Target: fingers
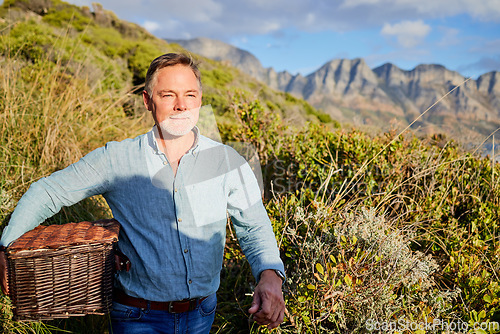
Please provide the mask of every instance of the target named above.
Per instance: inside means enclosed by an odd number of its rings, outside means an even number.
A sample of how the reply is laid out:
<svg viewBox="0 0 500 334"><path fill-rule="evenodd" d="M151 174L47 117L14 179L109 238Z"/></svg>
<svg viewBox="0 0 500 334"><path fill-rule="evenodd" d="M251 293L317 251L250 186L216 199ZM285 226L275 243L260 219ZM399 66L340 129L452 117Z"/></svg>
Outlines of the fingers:
<svg viewBox="0 0 500 334"><path fill-rule="evenodd" d="M261 301L260 294L258 293L254 293L253 295L253 299L252 304L249 310L247 311L251 314L255 314L258 310L259 311L261 305Z"/></svg>
<svg viewBox="0 0 500 334"><path fill-rule="evenodd" d="M261 273L259 282L254 292L254 296L252 305L249 311L252 315L254 321L261 325L266 325L270 329L278 327L284 318L285 305L281 288L282 286L282 279L272 270L266 270Z"/></svg>
<svg viewBox="0 0 500 334"><path fill-rule="evenodd" d="M284 310L281 310L275 309L273 313L274 314L265 314L265 313L261 311L256 314L254 314L254 320L260 325L265 325L270 329L276 328L277 327L283 322L284 318Z"/></svg>
<svg viewBox="0 0 500 334"><path fill-rule="evenodd" d="M283 321L284 319L284 311L283 311L279 313L277 320L267 325L268 328L271 329L277 328Z"/></svg>
<svg viewBox="0 0 500 334"><path fill-rule="evenodd" d="M270 316L264 314L260 314L261 312L254 314L253 320L256 322L260 325L265 325L270 329L276 328L277 327L283 322L284 318L284 311L277 311L277 312Z"/></svg>
<svg viewBox="0 0 500 334"><path fill-rule="evenodd" d="M274 298L262 298L263 302L260 309L253 316L254 321L261 325L267 325L269 329L276 328L283 321L284 317L284 302L281 296L274 296Z"/></svg>

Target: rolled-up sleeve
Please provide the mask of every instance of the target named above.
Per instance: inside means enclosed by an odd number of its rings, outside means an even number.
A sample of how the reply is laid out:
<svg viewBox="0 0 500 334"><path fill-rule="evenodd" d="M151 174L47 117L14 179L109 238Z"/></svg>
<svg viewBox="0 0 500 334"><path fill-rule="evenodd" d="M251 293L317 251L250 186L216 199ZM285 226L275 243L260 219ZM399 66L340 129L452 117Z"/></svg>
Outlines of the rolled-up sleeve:
<svg viewBox="0 0 500 334"><path fill-rule="evenodd" d="M63 206L69 206L75 204L84 199L91 196L104 193L109 185L107 171L109 170L106 154L106 148L102 147L91 152L77 162L62 170L56 172L33 183L19 201L12 215L7 227L3 231L0 244L6 246L28 231L33 229L40 224L60 211Z"/></svg>

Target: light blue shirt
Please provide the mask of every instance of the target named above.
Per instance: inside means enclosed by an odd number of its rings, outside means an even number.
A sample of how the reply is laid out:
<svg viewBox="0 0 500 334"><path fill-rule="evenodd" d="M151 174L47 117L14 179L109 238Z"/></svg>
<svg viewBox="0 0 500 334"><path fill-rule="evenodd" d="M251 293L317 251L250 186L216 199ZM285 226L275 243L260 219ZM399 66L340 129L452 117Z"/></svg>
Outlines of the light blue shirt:
<svg viewBox="0 0 500 334"><path fill-rule="evenodd" d="M219 287L226 233L227 215L231 217L240 245L250 264L255 278L265 269L276 269L284 272L272 226L262 202L260 189L251 168L239 154L231 148L200 135L195 127L196 140L192 147L181 159L175 176L166 157L158 148L156 139L157 131L155 127L146 134L119 142L111 142L91 152L72 165L32 184L19 202L1 238L1 244L7 245L58 212L62 206L70 206L85 198L99 194L103 195L111 209L114 217L121 225L118 247L130 259L132 266L129 272L122 271L117 274L115 285L131 296L157 301L169 301L206 296L215 292Z"/></svg>

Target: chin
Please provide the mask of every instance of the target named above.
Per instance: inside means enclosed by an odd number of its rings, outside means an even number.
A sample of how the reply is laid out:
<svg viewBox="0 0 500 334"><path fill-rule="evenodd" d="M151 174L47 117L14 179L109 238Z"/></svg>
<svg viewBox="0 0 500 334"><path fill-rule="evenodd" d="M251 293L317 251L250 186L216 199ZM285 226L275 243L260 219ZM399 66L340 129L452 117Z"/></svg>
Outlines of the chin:
<svg viewBox="0 0 500 334"><path fill-rule="evenodd" d="M186 135L194 128L194 124L190 124L185 126L174 126L171 124L163 124L166 122L164 121L159 124L159 129L163 134L167 134L171 136L180 137Z"/></svg>

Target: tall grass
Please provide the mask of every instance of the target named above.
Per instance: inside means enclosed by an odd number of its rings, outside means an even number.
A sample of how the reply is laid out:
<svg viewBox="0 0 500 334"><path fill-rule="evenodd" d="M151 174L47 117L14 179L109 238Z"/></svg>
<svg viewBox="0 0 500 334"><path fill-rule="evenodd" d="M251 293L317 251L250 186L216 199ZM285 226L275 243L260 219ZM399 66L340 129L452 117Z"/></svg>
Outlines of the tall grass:
<svg viewBox="0 0 500 334"><path fill-rule="evenodd" d="M6 224L16 202L32 182L74 162L93 149L103 145L107 141L120 140L138 135L150 127L151 123L146 114L125 117L123 103L131 98L128 90L102 90L99 82L105 80L105 76L96 82L91 83L85 73L83 65L75 65L71 58L66 58L54 48L48 50L45 57L32 61L9 55L0 60L0 187L0 214L2 225ZM49 221L53 223L62 223L71 221L94 220L109 215L108 209L101 198L92 198L70 208L65 208ZM0 302L2 311L1 318L2 327L5 332L36 333L51 332L56 327L67 327L63 322L44 323L20 323L12 321L10 307L7 300L3 298ZM0 35L2 45L9 45L9 35ZM59 43L68 45L76 41L67 39L63 34ZM106 321L100 320L102 327L107 328ZM23 46L16 52L23 53Z"/></svg>
<svg viewBox="0 0 500 334"><path fill-rule="evenodd" d="M102 140L124 138L133 132L137 133L141 121L124 118L119 107L124 96L122 92L109 92L99 97L87 86L85 81L66 74L61 64L56 64L47 68L37 68L33 66L26 66L20 70L34 79L28 84L18 78L19 72L16 68L19 63L6 60L2 63L1 84L1 100L3 112L1 116L2 134L2 174L2 179L8 179L24 188L26 184L32 182L35 178L49 173L79 159L84 153L102 143Z"/></svg>

